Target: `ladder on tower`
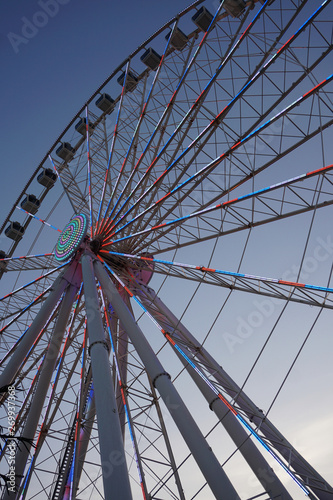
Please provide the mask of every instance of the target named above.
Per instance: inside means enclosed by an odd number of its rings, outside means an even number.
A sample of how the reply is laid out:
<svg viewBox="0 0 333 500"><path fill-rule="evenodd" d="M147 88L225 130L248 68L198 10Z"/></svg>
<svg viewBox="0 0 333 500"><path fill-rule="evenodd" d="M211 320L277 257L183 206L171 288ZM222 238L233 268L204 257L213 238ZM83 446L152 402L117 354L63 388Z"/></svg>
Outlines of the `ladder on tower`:
<svg viewBox="0 0 333 500"><path fill-rule="evenodd" d="M74 414L71 425L69 427L69 431L67 435L67 442L66 446L63 450L60 460L58 469L56 473L56 480L52 496L51 495L52 500L62 500L64 491L63 491L66 484L71 465L72 463L74 447L75 440L76 414Z"/></svg>

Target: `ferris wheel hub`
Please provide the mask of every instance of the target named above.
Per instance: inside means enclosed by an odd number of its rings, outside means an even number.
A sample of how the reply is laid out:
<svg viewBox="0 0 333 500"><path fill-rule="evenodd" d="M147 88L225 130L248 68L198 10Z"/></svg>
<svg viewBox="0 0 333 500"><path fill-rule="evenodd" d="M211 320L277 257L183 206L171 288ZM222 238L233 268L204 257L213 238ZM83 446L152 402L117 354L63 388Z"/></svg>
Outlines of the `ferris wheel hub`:
<svg viewBox="0 0 333 500"><path fill-rule="evenodd" d="M93 240L91 240L89 244L91 249L93 253L97 254L99 251L103 242L103 237L101 236L95 236Z"/></svg>

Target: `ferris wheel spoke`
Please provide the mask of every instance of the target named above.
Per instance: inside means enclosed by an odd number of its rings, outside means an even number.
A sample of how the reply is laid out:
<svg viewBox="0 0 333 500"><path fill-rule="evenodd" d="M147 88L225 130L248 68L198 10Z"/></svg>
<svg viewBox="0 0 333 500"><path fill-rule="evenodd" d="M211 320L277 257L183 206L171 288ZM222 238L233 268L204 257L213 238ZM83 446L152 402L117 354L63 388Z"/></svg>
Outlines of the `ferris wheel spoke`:
<svg viewBox="0 0 333 500"><path fill-rule="evenodd" d="M217 76L231 59L243 39L246 40L246 36L250 28L252 29L264 9L262 8L235 44L226 51L227 56L223 60L218 69L214 75L196 100L195 102L177 127L175 132L171 136L167 144L168 145L171 140L186 121L193 111L199 112L198 105L202 103L207 95L209 90L216 81ZM292 22L291 20L290 23L282 29L277 31L277 37L272 46L268 49L266 51L260 62L257 64L256 68L262 64L273 49L284 32ZM165 145L163 149L154 159L153 163L149 165L148 173L164 151ZM253 73L249 75L247 83L244 87L247 87L253 78L253 76L258 76L258 74ZM161 182L161 178L168 172L164 169L161 176L158 176L157 181ZM234 42L239 33L242 24L241 24L232 42ZM298 10L292 18L292 21L296 17L299 12L299 8ZM172 158L168 160L168 164L173 163ZM188 135L188 127L184 135ZM182 168L180 172L184 173L184 168ZM303 4L300 8L301 9L306 2L303 2ZM246 19L246 15L243 19L243 23ZM193 116L190 120L194 120ZM140 202L142 196L139 199ZM215 114L213 116L215 119Z"/></svg>
<svg viewBox="0 0 333 500"><path fill-rule="evenodd" d="M133 182L134 176L139 172L139 168L146 155L155 157L170 125L174 102L179 88L181 88L179 81L183 81L184 75L187 69L195 39L193 38L190 48L189 47L185 61L181 61L180 67L176 76L175 83L170 77L170 81L157 90L156 95L149 93L150 101L156 101L157 110L161 105L158 100L162 99L165 100L165 95L166 91L170 93L171 97L169 102L165 101L162 114L159 118L138 160L133 167L131 172L128 178L128 182ZM144 188L148 181L149 176L144 173L138 178L134 188L127 197L116 213L113 218L117 218L120 212L140 186ZM121 199L126 195L129 188L126 183L118 197L110 215L111 217ZM145 125L149 127L151 119L152 110L145 108L145 115L149 115L149 122L145 121ZM177 27L177 23L174 23L168 42L165 49L166 54L172 34ZM161 66L168 75L168 69L165 69L164 58L161 61ZM107 231L113 221L107 221L106 228ZM156 77L153 82L157 88L158 79ZM174 85L177 88L173 91ZM110 204L112 200L109 201L108 209ZM156 112L152 114L158 116ZM125 174L125 170L121 171Z"/></svg>
<svg viewBox="0 0 333 500"><path fill-rule="evenodd" d="M121 116L121 112L125 93L126 85L128 77L130 66L129 61L126 66L122 91L120 96L117 114L116 121L111 141L110 150L105 176L98 214L98 221L96 229L97 231L99 230L98 225L100 220L102 208L105 199L106 193L106 189L109 179L110 165L111 167L118 132L119 124ZM105 211L101 224L103 225L104 221L110 205L113 196L112 194L116 188L119 181L119 176L115 181L115 185L111 187L112 191L110 195L110 199ZM121 169L119 174L121 174Z"/></svg>
<svg viewBox="0 0 333 500"><path fill-rule="evenodd" d="M182 120L180 125L176 129L176 133L180 127L188 118L189 114L193 111L198 112L200 103L203 99L212 84L216 79L216 78L221 71L225 64L231 57L233 51L228 51L228 55L226 60L221 64L214 76L204 90L197 99L195 104L185 116L184 120ZM166 112L169 112L169 105L174 101L177 94L177 91L181 88L181 84L185 78L186 74L193 64L192 64L196 59L196 57L199 52L199 50L204 39L203 39L200 44L199 48L192 59L190 63L187 67L185 72L181 79L180 83L179 83L177 88L172 97L170 102L166 108ZM255 20L251 23L247 29L238 42L242 39L244 34L245 34L249 27L254 25L256 20L258 16L256 16ZM179 148L181 142L178 137L178 144L177 148ZM167 142L168 145L170 141L175 134L173 134ZM159 158L159 154L154 160L154 163ZM245 20L246 16L245 16L240 26L242 26L242 24ZM141 180L140 178L136 188L140 184ZM240 28L239 28L235 35L238 35ZM187 135L187 130L183 137L185 138ZM151 170L152 164L149 168L147 172ZM147 178L144 174L143 179ZM163 152L166 146L165 145L162 151ZM260 14L263 9L258 13ZM233 48L235 49L238 44ZM142 157L141 154L140 161ZM127 199L126 201L125 203L127 203ZM281 32L280 35L281 37ZM235 41L235 36L234 39Z"/></svg>
<svg viewBox="0 0 333 500"><path fill-rule="evenodd" d="M108 197L108 202L104 212L103 221L103 225L107 222L105 220L110 209L113 209L110 203L115 203L117 198L124 187L119 188L124 181L125 183L128 176L125 159L132 149L131 160L128 169L132 169L136 159L136 150L138 145L137 126L144 119L145 111L145 101L146 89L148 81L148 73L145 71L139 78L130 70L128 64L124 73L126 78L123 84L124 91L122 95L121 104L122 115L117 118L116 128L117 126L116 134L118 147L116 155L109 162L109 172L114 174L114 178L109 180L110 194ZM104 198L106 203L106 195Z"/></svg>
<svg viewBox="0 0 333 500"><path fill-rule="evenodd" d="M77 198L82 202L84 198L82 194L78 189L78 187L75 183L73 177L68 180L69 174L65 168L66 164L62 164L54 160L50 153L49 159L56 174L62 186L64 194L65 192L70 203L74 213L78 211Z"/></svg>
<svg viewBox="0 0 333 500"><path fill-rule="evenodd" d="M177 165L185 156L189 152L200 143L201 149L203 146L215 132L216 127L224 120L231 108L239 101L240 101L244 93L248 92L252 85L264 74L266 74L268 68L275 62L276 58L286 52L292 44L303 32L307 28L312 25L316 17L321 12L323 6L314 13L300 29L291 37L289 41L280 48L259 71L255 66L253 73L249 75L248 79L241 91L236 94L225 108L216 115L215 119L211 120L209 125L206 126L192 142L182 153L180 156L165 168L163 170L156 180L143 195L141 195L137 203L148 194L156 192L157 189L168 172L175 168ZM262 65L267 56L268 51L262 59L258 66ZM180 170L180 175L183 176L185 171L182 164ZM189 166L193 161L198 153L196 152L194 156L188 164ZM173 186L180 181L179 176ZM123 217L130 213L131 209L129 209ZM282 36L284 29L278 35ZM254 116L258 116L258 112L256 111ZM220 69L224 68L223 62ZM286 31L289 25L284 27ZM276 41L270 49L276 45ZM207 133L209 134L202 142ZM171 185L170 190L174 189ZM159 158L159 155L154 161Z"/></svg>
<svg viewBox="0 0 333 500"><path fill-rule="evenodd" d="M207 198L206 192L209 192L213 194L217 191L219 193L214 196L212 196L209 202L207 202L203 205L201 205L201 209L205 211L205 208L208 204L213 202L220 198L220 193L218 189L219 183L212 181L210 189L205 190L205 194L201 197ZM302 145L304 141L300 141L299 143L294 145L294 147L288 150L283 154L287 154L297 147ZM317 133L322 133L324 129L330 126L331 122L328 122L324 127L321 123L322 128L317 130ZM236 167L240 169L240 175L242 172L245 176L247 172L245 168L242 168L241 163ZM326 55L331 51L333 47L331 45L327 50L325 54ZM313 68L317 63L321 61L321 56L320 59L316 61L312 67ZM302 79L306 76L307 72L305 72L300 79ZM315 134L310 134L308 138L313 138ZM253 127L250 128L248 132L253 131ZM272 110L274 106L272 106L270 110ZM268 166L272 164L271 161ZM269 113L265 113L266 116ZM161 226L164 224L162 222ZM194 195L195 197L195 192Z"/></svg>
<svg viewBox="0 0 333 500"><path fill-rule="evenodd" d="M268 152L265 156L268 160L268 165L259 165L255 171L248 169L248 175L240 179L238 172L234 177L238 180L232 187L226 186L224 174L223 176L225 187L221 189L220 196L239 186L247 180L252 179L254 175L260 172L276 160L277 155L283 156L287 153L282 150L276 150L269 146L265 140L265 134L273 134L279 137L285 133L284 121L286 116L289 118L291 112L295 113L294 109L302 104L306 105L312 96L318 93L318 101L320 98L320 91L332 82L333 75L330 76L304 94L282 111L277 114L250 134L247 135L237 142L227 151L189 177L183 182L170 191L121 227L115 230L108 237L109 242L114 241L117 234L122 232L127 227L139 219L141 219L148 213L155 213L155 209L164 205L168 199L173 197L179 191L181 191L181 199L176 199L176 207L188 194L184 194L186 185L195 182L194 186L201 184L203 177L207 178L208 173L210 173L230 155L232 155L233 161L233 166L239 171L236 161L238 158L237 153L241 158L244 146L251 141L260 139L267 147ZM322 123L320 127L315 130L311 130L311 119L306 123L302 123L302 130L298 130L292 138L296 142L297 139L301 144L317 133L321 133L324 127L328 127L332 123L331 114L327 109L326 123ZM282 131L274 132L273 127L279 120L282 125ZM163 218L172 212L173 208L167 208L163 215ZM144 224L148 224L153 215L147 218ZM288 149L295 150L295 144ZM193 190L193 184L188 189ZM303 109L297 112L301 114ZM291 117L289 123L293 123ZM284 147L280 143L280 148Z"/></svg>
<svg viewBox="0 0 333 500"><path fill-rule="evenodd" d="M145 108L148 101L144 102L148 80L148 75L146 75L142 84L143 86L140 102L137 104L138 112L140 114L137 125L133 131L132 137L129 137L129 146L125 154L125 158L122 163L120 168L119 173L114 185L104 216L103 220L105 220L110 209L110 205L112 204L110 215L111 216L120 198L126 190L126 178L128 177L126 168L128 156L131 154L131 166L129 163L128 170L132 168L136 160L136 151L138 147L138 133L140 128L140 124L145 114ZM124 187L120 187L122 183L124 183ZM148 93L148 98L149 100L150 93Z"/></svg>
<svg viewBox="0 0 333 500"><path fill-rule="evenodd" d="M51 286L47 288L42 292L32 301L27 305L21 309L19 311L10 321L1 328L0 333L1 334L2 334L14 323L22 316L34 306L42 301L44 297L49 291L51 288ZM7 319L12 316L13 312L9 312L7 317L3 319Z"/></svg>
<svg viewBox="0 0 333 500"><path fill-rule="evenodd" d="M163 223L153 226L160 234L161 238L157 241L157 245L151 247L152 253L160 253L193 244L193 234L196 234L195 242L204 241L234 232L235 228L224 230L215 230L221 228L224 222L224 218L209 219L204 217L202 227L193 227L193 225L188 227L183 223L184 232L181 236L180 230L175 235L170 231L163 230ZM322 128L319 128L287 150L279 152L274 159L269 161L258 170L259 173L266 168L269 167L284 156L290 153L296 148L303 145L317 135L321 134L333 124L333 119L325 124ZM325 203L312 203L307 205L302 200L303 209L299 209L292 212L284 211L283 214L277 214L258 223L258 224L273 222L278 219L299 214L300 213L324 207ZM242 227L245 229L246 220L249 227L257 225L243 213L241 214L234 211L233 200L231 200L231 213L226 210L224 216L228 212L228 217L230 216L236 224L236 232ZM234 189L241 185L240 182L233 187L223 192L219 190L215 197L211 197L208 202L203 205L201 209L205 214L206 206L210 210L209 205L215 201L220 200L222 194L227 195ZM147 241L142 239L142 242L136 241L136 250L139 252L144 250L147 246ZM266 212L268 210L274 213L273 207L267 207L267 202L262 198ZM201 185L199 180L193 187L190 192L194 191L196 187ZM228 207L229 200L221 203ZM190 201L194 200L194 194L189 197ZM206 190L200 197L204 200ZM244 181L250 181L251 177L247 177ZM200 237L198 235L199 228L201 231ZM179 203L185 199L183 198L177 202ZM123 239L130 239L131 235ZM278 200L273 199L273 204ZM203 237L202 232L207 233ZM163 235L165 241L161 240ZM208 188L207 192L212 193ZM145 230L141 230L143 235ZM329 199L326 203L330 204ZM172 222L170 225L172 231ZM136 234L140 235L141 231ZM186 216L184 220L186 223Z"/></svg>
<svg viewBox="0 0 333 500"><path fill-rule="evenodd" d="M298 131L298 135L293 137L292 140L300 139L285 151L281 146L284 135L287 137L287 133L282 126L283 132L281 138L280 148L277 150L272 148L266 143L265 132L261 135L262 128L257 129L254 135L249 135L246 140L253 139L254 141L243 148L242 141L232 147L228 152L212 162L206 167L199 171L200 177L197 173L180 185L142 212L141 216L154 207L160 211L155 210L156 219L153 223L153 227L163 227L163 223L167 216L171 215L175 216L178 212L177 207L188 200L190 209L197 204L197 198L208 201L200 205L200 209L203 210L215 201L220 200L222 196L226 197L229 193L246 182L252 182L253 177L285 156L315 137L317 135L322 134L332 123L332 119L325 122L315 130L309 131L307 125L311 126L311 124L304 124L303 131ZM251 170L246 167L244 161L248 155L247 150L253 143L255 151L260 148L254 142L259 140L267 147L267 152L264 156L265 163L258 164L257 168ZM232 154L230 165L225 164L222 174L218 173L214 181L214 172L207 172L211 167L213 170L220 161L227 160L228 154ZM170 197L177 193L177 198L163 210L163 204L165 199ZM196 182L185 191L184 186L192 180ZM143 227L147 226L153 216L144 219ZM110 241L115 241L116 230L110 237ZM248 174L244 173L245 168L248 169ZM232 176L234 183L229 183ZM202 192L195 189L202 188ZM136 247L141 250L140 244ZM326 120L330 117L327 114ZM131 221L126 224L129 226ZM228 175L225 170L229 171Z"/></svg>
<svg viewBox="0 0 333 500"><path fill-rule="evenodd" d="M163 68L163 64L165 56L169 47L170 41L171 38L177 25L177 20L173 25L169 39L166 44L163 54L157 68L153 81L146 100L143 107L138 123L136 127L127 152L121 168L120 173L124 170L138 133L141 125L144 120L147 106L148 106L161 70ZM113 205L112 210L109 215L111 218L113 213L116 209L124 193L126 193L127 187L140 163L141 158L142 158L152 141L154 136L157 132L159 127L158 126L163 122L164 118L164 113L160 119L159 124L155 127L154 131L149 140L143 152L140 157L139 161L136 163L126 181L124 187L118 197L116 201ZM105 219L109 209L109 206L112 200L110 199L108 206L105 212L104 219Z"/></svg>
<svg viewBox="0 0 333 500"><path fill-rule="evenodd" d="M27 217L30 217L36 220L37 220L43 224L44 224L59 232L61 232L63 231L57 228L53 225L44 220L25 210L19 206L17 206L15 207L29 216Z"/></svg>
<svg viewBox="0 0 333 500"><path fill-rule="evenodd" d="M263 11L262 8L252 21L248 26L235 44L235 42L246 19L246 15L243 19L235 33L230 38L230 42L226 55L215 72L199 95L195 95L195 102L188 111L187 109L184 117L177 126L175 130L170 137L159 153L155 155L153 160L144 174L139 178L135 188L118 211L116 217L120 212L126 206L136 191L144 181L146 183L149 176L155 169L157 163L160 159L173 139L177 137L176 149L174 151L172 157L167 159L167 164L174 163L173 159L188 134L190 128L200 110L200 106L204 101L220 74L226 67L232 57L239 47L249 29L253 27ZM165 113L169 112L171 106L177 95L177 92L182 88L181 84L186 85L185 78L196 60L196 56L200 53L201 44L204 46L205 39L203 39L197 51L187 67L176 90L172 96L170 101L166 107ZM278 31L278 37L270 48L261 58L260 66L269 53L276 44L279 38L285 30ZM177 134L188 121L187 129L183 132L181 141ZM163 169L161 174L155 175L156 179L153 188L155 185L167 171ZM148 192L144 192L135 203L134 207L138 205L141 200ZM139 162L143 159L142 153ZM146 145L146 150L150 143Z"/></svg>
<svg viewBox="0 0 333 500"><path fill-rule="evenodd" d="M103 178L105 171L105 161L107 157L107 142L105 136L105 121L93 113L87 104L84 110L84 118L82 117L77 125L80 137L74 147L74 157L70 156L69 159L59 166L63 181L63 186L70 196L75 207L75 213L83 212L93 216L94 224L97 217L97 208L100 197L100 193L103 187Z"/></svg>
<svg viewBox="0 0 333 500"><path fill-rule="evenodd" d="M134 175L137 171L146 153L151 146L153 140L161 127L166 128L167 124L167 120L170 115L178 94L181 88L192 68L195 64L201 49L204 45L209 32L214 25L215 21L223 7L219 6L214 16L197 49L189 61L191 51L188 52L188 57L184 71L181 74L180 79L173 93L162 114L160 119L148 141L140 157L130 175L122 191L121 195L126 194L128 183L132 181ZM142 183L145 183L147 178L151 172L152 168L161 154L161 151L154 159L153 163L151 163L148 170L138 180L135 184L135 188L129 194L118 211L113 218L116 218L121 211L128 203ZM154 80L143 109L144 112L147 107L159 75L160 70L163 66L162 63L169 47L170 41L177 26L176 22L172 29L169 37L159 66L156 73ZM199 100L197 99L196 103L181 121L174 132L163 147L162 152L166 149L173 138L188 119L193 108L198 108ZM178 144L177 148L180 148L186 136L186 131L180 141L178 138ZM110 216L118 206L119 198L114 206ZM208 91L209 85L201 94L200 99ZM142 113L138 127L144 117L144 113ZM246 15L242 21L241 26L245 21ZM173 152L173 156L176 155L177 149ZM214 82L214 77L210 83ZM163 138L160 135L160 141ZM236 34L239 32L239 28Z"/></svg>
<svg viewBox="0 0 333 500"><path fill-rule="evenodd" d="M67 264L63 264L63 265L50 271L19 287L11 292L0 298L0 308L2 320L4 319L5 315L11 316L13 313L5 312L13 309L13 301L16 307L21 309L27 302L27 294L31 298L32 294L38 293L38 289L36 287L32 291L32 287L36 285L39 281L45 280L43 287L44 290L49 281L49 276L58 271ZM30 290L26 291L27 287ZM20 291L22 294L18 295Z"/></svg>
<svg viewBox="0 0 333 500"><path fill-rule="evenodd" d="M93 213L92 190L91 170L90 157L90 139L89 124L88 111L88 107L86 107L86 141L87 147L86 145L87 157L87 169L88 191L89 208L90 218L90 225L91 237L93 236L93 232L94 222Z"/></svg>
<svg viewBox="0 0 333 500"><path fill-rule="evenodd" d="M132 264L133 268L139 271L143 268L141 262L147 262L148 269L156 273L186 280L190 280L205 284L220 286L229 289L248 292L258 295L264 295L285 300L304 303L323 308L333 308L333 297L331 296L333 289L329 287L293 282L276 278L264 277L241 273L209 268L200 266L157 259L151 257L139 256L114 252L109 252L110 255L133 259Z"/></svg>
<svg viewBox="0 0 333 500"><path fill-rule="evenodd" d="M327 175L332 170L333 164L324 167L256 191L240 197L220 203L172 220L167 220L160 224L112 241L112 245L124 241L134 239L138 249L143 242L146 247L150 247L152 252L154 241L162 245L167 243L163 238L168 232L177 229L183 242L180 246L184 246L187 231L189 243L193 242L193 234L196 233L195 242L202 241L218 236L268 223L280 218L285 218L330 205L333 201L332 182L332 175ZM186 229L187 222L193 218L198 220ZM310 185L306 181L314 177ZM218 211L217 216L207 214L213 214ZM248 204L248 200L255 200ZM102 248L109 245L105 243ZM269 193L275 192L274 196ZM207 235L203 236L204 231Z"/></svg>
<svg viewBox="0 0 333 500"><path fill-rule="evenodd" d="M20 271L25 270L29 271L43 269L50 269L55 263L54 257L54 253L47 253L43 254L29 255L17 257L0 258L0 266L5 272L10 271ZM61 266L51 272L53 272L61 268Z"/></svg>
<svg viewBox="0 0 333 500"><path fill-rule="evenodd" d="M172 231L177 231L177 243L180 248L192 244L194 235L196 242L205 241L243 230L265 224L269 224L277 220L288 218L329 206L333 202L332 179L329 173L331 166L327 166L303 176L305 181L312 175L317 177L311 183L299 181L298 177L293 180L279 183L271 188L265 188L234 199L225 201L179 218L148 228L142 231L113 242L129 240L132 236L136 239L136 248L149 247L152 253L162 252L173 247L175 243L168 248L172 239ZM191 223L187 223L192 218L196 220ZM146 236L144 241L142 235Z"/></svg>
<svg viewBox="0 0 333 500"><path fill-rule="evenodd" d="M198 172L170 190L156 202L151 205L144 213L155 207L157 207L150 217L141 222L145 227L155 215L154 225L162 225L166 215L178 212L177 206L188 201L191 207L198 204L197 199L204 199L205 203L201 204L200 209L204 209L212 203L247 181L251 180L254 175L268 167L318 134L322 134L324 130L332 124L331 120L325 122L329 117L329 112L327 108L327 116L321 117L319 112L321 123L317 130L309 131L311 126L310 122L299 128L293 121L292 117L286 113L291 126L297 129L297 135L293 135L293 140L300 138L293 146L283 151L282 142L288 135L283 124L283 116L281 120L280 150L274 150L270 145L271 140L279 135L275 133L265 132L261 135L262 125L258 128L228 149L226 153L219 156L221 160L226 160L230 154L231 162L230 168L226 165L221 173L207 172L210 168L214 169L215 161L219 162L219 158L208 164L208 170L204 167ZM268 150L266 155L262 155L261 165L254 166L250 169L247 162L253 153L260 152L264 149ZM174 205L170 204L166 211L162 210L162 204L167 197L174 195L178 190L180 193L174 202ZM260 145L253 142L238 154L239 147L246 140L259 137ZM184 186L196 177L200 178L185 192ZM136 230L140 229L140 222L135 226ZM266 122L265 126L270 127L270 123ZM321 102L318 98L318 108ZM192 158L189 164L196 159ZM198 191L202 187L202 192Z"/></svg>
<svg viewBox="0 0 333 500"><path fill-rule="evenodd" d="M137 216L120 228L109 235L110 240L123 229L135 221L151 211L156 214L155 208L163 207L166 199L181 191L180 197L176 199L175 204L167 208L156 221L156 225L159 225L158 220L162 220L174 210L177 212L176 208L196 187L201 185L203 177L207 185L205 189L209 194L211 199L200 207L203 208L222 196L249 180L256 174L262 171L280 158L293 150L324 130L331 125L332 120L324 122L324 119L328 120L330 112L327 109L327 117L322 117L321 126L314 130L310 130L311 123L303 123L302 130L298 130L294 136L293 140L301 139L286 150L281 149L280 143L280 150L273 150L266 141L265 134L271 137L272 124L280 119L282 128L281 136L288 135L283 124L284 116L290 117L289 113L297 106L293 103L283 111L237 143L234 144L229 150L194 174L185 181L174 188L157 201L147 208ZM258 139L260 139L268 151L264 158L268 162L260 165L253 171L246 167L248 172L245 176L242 155L247 155L247 150L243 148L244 143ZM210 181L208 174L211 175L213 169L229 156L229 154L233 154L231 168L235 172L231 175L235 178L235 185L226 185L227 177L225 173L220 174L222 181L217 181L221 186L221 191L217 189L217 184L214 180ZM332 80L332 75L330 77L297 100L297 105L299 105L311 95L316 93L319 87L328 83ZM185 192L184 187L195 179L195 183ZM151 219L153 215L144 220L145 226ZM260 148L254 142L254 150ZM214 197L211 196L213 193L219 193ZM292 117L289 124L293 124ZM276 137L280 134L273 133ZM264 131L268 127L268 132ZM249 148L253 142L250 142Z"/></svg>

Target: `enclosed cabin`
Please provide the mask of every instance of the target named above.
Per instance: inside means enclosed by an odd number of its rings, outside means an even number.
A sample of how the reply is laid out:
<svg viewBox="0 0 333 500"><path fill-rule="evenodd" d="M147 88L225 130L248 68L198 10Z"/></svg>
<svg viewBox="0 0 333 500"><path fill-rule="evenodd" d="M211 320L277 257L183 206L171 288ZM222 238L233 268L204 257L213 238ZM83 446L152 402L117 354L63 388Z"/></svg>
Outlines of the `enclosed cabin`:
<svg viewBox="0 0 333 500"><path fill-rule="evenodd" d="M57 148L56 153L56 155L67 163L71 161L73 159L75 152L75 148L72 147L70 143L66 142L64 142Z"/></svg>
<svg viewBox="0 0 333 500"><path fill-rule="evenodd" d="M7 264L7 262L2 259L6 259L7 257L6 253L2 250L0 250L0 271L2 270L3 272L6 268Z"/></svg>
<svg viewBox="0 0 333 500"><path fill-rule="evenodd" d="M22 237L23 236L25 231L23 227L24 226L21 226L19 222L15 221L16 222L10 222L9 226L7 227L5 231L5 235L9 238L15 241L19 241Z"/></svg>
<svg viewBox="0 0 333 500"><path fill-rule="evenodd" d="M117 78L117 82L122 86L123 86L125 81L125 76L126 78L125 89L125 91L131 92L136 88L138 81L138 79L132 72L128 71L127 76L126 76L126 72L124 72Z"/></svg>
<svg viewBox="0 0 333 500"><path fill-rule="evenodd" d="M171 46L175 49L178 50L182 50L186 46L188 41L188 37L178 28L174 28L173 32L171 31L166 35L165 39L168 41L171 36L170 42Z"/></svg>
<svg viewBox="0 0 333 500"><path fill-rule="evenodd" d="M36 213L40 206L40 200L37 199L35 195L31 194L29 194L22 200L21 204L21 208L32 214Z"/></svg>
<svg viewBox="0 0 333 500"><path fill-rule="evenodd" d="M244 10L246 6L244 0L224 0L223 7L232 17L239 17L240 15Z"/></svg>
<svg viewBox="0 0 333 500"><path fill-rule="evenodd" d="M210 24L213 19L213 15L203 6L193 15L192 20L196 25L199 29L205 32L207 31Z"/></svg>
<svg viewBox="0 0 333 500"><path fill-rule="evenodd" d="M79 133L84 136L86 135L86 125L87 121L85 117L81 117L75 126L75 130ZM89 121L89 124L88 129L90 134L93 132L94 128L94 127L93 123Z"/></svg>
<svg viewBox="0 0 333 500"><path fill-rule="evenodd" d="M102 112L109 113L114 109L114 99L111 98L108 94L104 93L96 100L95 104Z"/></svg>
<svg viewBox="0 0 333 500"><path fill-rule="evenodd" d="M161 60L161 56L153 49L152 48L148 48L140 58L143 63L153 71L157 69L159 65Z"/></svg>
<svg viewBox="0 0 333 500"><path fill-rule="evenodd" d="M52 188L55 183L57 179L57 175L56 174L53 170L49 168L45 168L37 177L37 182L48 189Z"/></svg>

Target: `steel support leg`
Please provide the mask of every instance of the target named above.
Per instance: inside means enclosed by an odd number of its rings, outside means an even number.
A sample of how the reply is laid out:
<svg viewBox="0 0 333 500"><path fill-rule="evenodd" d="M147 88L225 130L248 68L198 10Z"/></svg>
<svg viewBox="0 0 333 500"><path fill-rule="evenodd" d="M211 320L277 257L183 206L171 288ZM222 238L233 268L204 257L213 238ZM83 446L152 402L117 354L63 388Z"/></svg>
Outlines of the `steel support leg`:
<svg viewBox="0 0 333 500"><path fill-rule="evenodd" d="M95 278L91 256L86 253L81 258L84 287L89 342L96 409L101 458L105 499L113 499L131 500L132 498L121 431L117 409L107 347L100 310Z"/></svg>
<svg viewBox="0 0 333 500"><path fill-rule="evenodd" d="M114 346L117 350L118 362L122 383L125 387L127 383L127 375L128 341L128 337L126 332L122 326L121 322L119 322L118 339L117 345ZM126 417L121 395L120 386L118 383L116 386L116 399L118 403L118 408L120 421L123 437L124 439L125 429L125 423ZM111 324L111 332L112 330L112 322ZM127 300L124 296L124 300ZM129 295L125 292L127 296Z"/></svg>
<svg viewBox="0 0 333 500"><path fill-rule="evenodd" d="M76 266L74 262L64 273L55 280L53 287L44 303L34 319L31 325L17 346L0 376L0 387L5 387L13 383L19 369L30 349L50 316L66 287L72 279Z"/></svg>
<svg viewBox="0 0 333 500"><path fill-rule="evenodd" d="M240 452L256 476L259 481L272 498L282 498L285 500L292 500L292 498L260 452L248 435L243 427L225 405L197 372L186 360L176 348L172 345L174 351L207 401L211 410L215 413L238 448ZM141 295L140 297L144 305L154 318L159 322L163 317L163 328L171 334L174 340L178 338L173 335L174 329L169 318L171 315L175 318L165 304L159 298L159 304L161 312L156 315L156 309L151 307L151 301ZM195 365L196 363L191 353L186 350L186 354ZM177 328L185 328L178 319L177 321Z"/></svg>
<svg viewBox="0 0 333 500"><path fill-rule="evenodd" d="M311 490L317 495L320 500L333 500L333 488L320 475L297 451L291 444L272 423L268 420L262 412L223 369L219 364L185 327L178 320L169 309L168 310L161 300L152 289L148 287L143 288L148 299L157 309L155 312L157 320L163 325L163 312L167 311L174 329L182 340L192 348L196 358L202 362L211 374L230 396L236 400L237 404L260 429L260 431L272 445L286 460L306 487ZM140 298L144 296L140 291Z"/></svg>
<svg viewBox="0 0 333 500"><path fill-rule="evenodd" d="M172 383L169 376L165 371L148 342L124 303L104 268L100 262L95 261L95 271L103 289L124 327L155 386L167 407L179 430L186 442L192 454L216 498L220 500L232 500L239 499L239 496L225 473L219 463L187 408Z"/></svg>
<svg viewBox="0 0 333 500"><path fill-rule="evenodd" d="M21 436L26 439L17 449L15 460L16 488L15 492L9 491L5 493L4 499L15 499L23 476L28 457L36 431L45 400L56 364L68 320L77 289L74 285L70 285L64 296L44 360L40 372L35 394L33 395L27 418ZM21 489L25 486L23 482Z"/></svg>
<svg viewBox="0 0 333 500"><path fill-rule="evenodd" d="M292 498L286 489L246 432L245 430L236 418L197 372L174 347L174 351L207 401L211 410L215 413L232 439L242 455L265 490L270 496L270 498L283 498L283 500L292 500ZM190 360L195 362L189 354Z"/></svg>

